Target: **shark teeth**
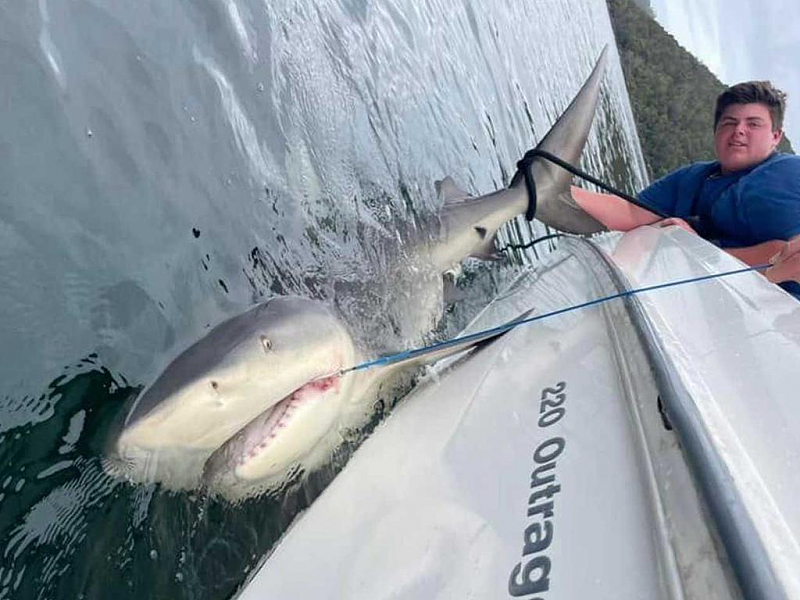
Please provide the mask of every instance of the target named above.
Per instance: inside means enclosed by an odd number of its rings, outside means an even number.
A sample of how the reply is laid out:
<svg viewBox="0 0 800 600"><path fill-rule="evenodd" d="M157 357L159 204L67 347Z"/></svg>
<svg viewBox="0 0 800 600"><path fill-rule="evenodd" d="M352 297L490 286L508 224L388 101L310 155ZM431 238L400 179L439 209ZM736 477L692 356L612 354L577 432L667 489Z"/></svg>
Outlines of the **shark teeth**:
<svg viewBox="0 0 800 600"><path fill-rule="evenodd" d="M291 422L298 409L312 400L318 399L320 395L339 385L339 375L334 375L308 382L283 399L262 415L259 419L266 419L259 429L261 434L258 438L251 440L239 455L237 465L241 466L255 457L269 446Z"/></svg>

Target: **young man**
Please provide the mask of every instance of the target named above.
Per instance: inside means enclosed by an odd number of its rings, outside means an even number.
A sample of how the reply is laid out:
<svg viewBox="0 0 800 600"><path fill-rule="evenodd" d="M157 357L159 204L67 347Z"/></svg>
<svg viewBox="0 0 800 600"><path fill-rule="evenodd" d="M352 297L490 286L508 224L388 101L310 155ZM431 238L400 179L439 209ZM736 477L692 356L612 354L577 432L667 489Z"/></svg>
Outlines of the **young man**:
<svg viewBox="0 0 800 600"><path fill-rule="evenodd" d="M754 81L738 84L726 90L717 99L714 127L716 161L692 164L674 171L651 185L638 195L641 202L674 217L662 220L654 214L615 196L590 192L576 187L572 187L573 198L582 209L609 229L626 231L645 224L660 226L677 225L710 240L749 265L763 264L775 259L775 264L765 275L800 299L800 162L800 157L778 153L775 149L781 140L786 95L768 82Z"/></svg>

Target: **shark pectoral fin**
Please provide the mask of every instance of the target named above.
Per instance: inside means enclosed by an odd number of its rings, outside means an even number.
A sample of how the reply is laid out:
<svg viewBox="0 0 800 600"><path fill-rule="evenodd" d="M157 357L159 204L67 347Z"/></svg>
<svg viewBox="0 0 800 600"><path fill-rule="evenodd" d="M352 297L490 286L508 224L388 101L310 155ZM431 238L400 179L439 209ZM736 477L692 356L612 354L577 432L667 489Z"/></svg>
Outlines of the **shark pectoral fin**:
<svg viewBox="0 0 800 600"><path fill-rule="evenodd" d="M421 362L425 364L432 364L447 357L469 350L478 350L492 343L513 329L521 322L529 318L536 310L532 308L506 323L480 333L468 335L461 339L457 338L439 349L434 347L431 352L413 359Z"/></svg>
<svg viewBox="0 0 800 600"><path fill-rule="evenodd" d="M497 236L493 235L489 236L484 228L476 227L475 229L483 230L483 242L470 253L470 256L477 259L487 261L497 261L501 260L505 257L497 251L495 241Z"/></svg>
<svg viewBox="0 0 800 600"><path fill-rule="evenodd" d="M472 196L460 188L452 178L448 175L443 179L434 183L439 197L443 200L444 204L449 204L461 202Z"/></svg>
<svg viewBox="0 0 800 600"><path fill-rule="evenodd" d="M535 217L543 223L560 231L583 235L606 231L606 227L582 209L572 197L571 193L568 189L557 194L546 195L538 204Z"/></svg>
<svg viewBox="0 0 800 600"><path fill-rule="evenodd" d="M384 357L382 367L388 366L392 368L402 365L419 365L432 364L442 359L471 349L484 347L526 321L535 310L533 307L516 318L498 326L479 332L465 335L429 346Z"/></svg>
<svg viewBox="0 0 800 600"><path fill-rule="evenodd" d="M481 252L477 252L470 255L472 257L480 260L496 262L505 259L504 255L496 251L492 250L492 251Z"/></svg>

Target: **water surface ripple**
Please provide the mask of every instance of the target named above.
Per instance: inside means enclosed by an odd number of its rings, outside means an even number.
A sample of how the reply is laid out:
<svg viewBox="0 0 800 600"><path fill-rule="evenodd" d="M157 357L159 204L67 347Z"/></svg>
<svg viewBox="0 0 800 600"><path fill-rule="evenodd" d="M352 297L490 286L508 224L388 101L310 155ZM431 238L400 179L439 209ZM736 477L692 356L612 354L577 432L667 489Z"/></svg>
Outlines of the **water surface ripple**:
<svg viewBox="0 0 800 600"><path fill-rule="evenodd" d="M118 424L130 402L170 359L213 324L275 294L299 294L335 302L373 351L405 348L425 338L416 301L415 267L406 242L436 228L437 200L432 182L449 174L476 195L506 185L521 154L536 143L581 85L603 45L614 40L603 0L498 0L490 4L469 0L306 1L212 0L131 3L120 0L0 2L0 270L4 281L0 299L0 598L228 598L296 516L324 487L359 440L350 439L328 470L291 483L282 494L233 506L192 493L174 493L112 480L102 468L108 430ZM584 167L631 191L644 184L644 168L617 56L615 50ZM462 297L438 333L454 332L491 294L510 265L468 265L461 280ZM502 232L502 242L525 240L544 229L518 221ZM531 253L515 256L516 263L537 260Z"/></svg>

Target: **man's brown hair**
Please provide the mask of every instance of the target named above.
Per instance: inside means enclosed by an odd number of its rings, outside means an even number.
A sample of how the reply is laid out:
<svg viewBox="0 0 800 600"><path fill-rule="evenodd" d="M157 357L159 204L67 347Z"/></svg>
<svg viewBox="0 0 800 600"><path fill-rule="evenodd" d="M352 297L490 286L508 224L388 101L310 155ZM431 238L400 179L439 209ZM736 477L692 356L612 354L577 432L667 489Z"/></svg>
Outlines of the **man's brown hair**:
<svg viewBox="0 0 800 600"><path fill-rule="evenodd" d="M782 128L787 94L774 87L770 81L750 81L737 84L727 89L717 97L714 119L714 127L715 131L724 110L729 106L735 104L748 104L757 103L765 105L769 110L772 121L772 131L776 131Z"/></svg>

